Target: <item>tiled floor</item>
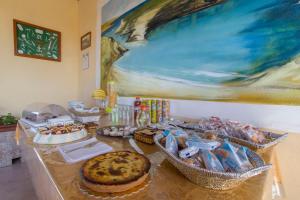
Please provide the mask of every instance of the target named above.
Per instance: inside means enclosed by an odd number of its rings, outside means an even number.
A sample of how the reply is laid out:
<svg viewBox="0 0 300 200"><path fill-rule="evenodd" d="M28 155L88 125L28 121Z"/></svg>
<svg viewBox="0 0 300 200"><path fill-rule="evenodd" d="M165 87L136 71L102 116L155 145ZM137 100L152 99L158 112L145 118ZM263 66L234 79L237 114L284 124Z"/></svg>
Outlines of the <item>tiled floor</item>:
<svg viewBox="0 0 300 200"><path fill-rule="evenodd" d="M0 199L3 200L37 200L37 199L33 186L31 182L29 173L26 164L19 159L16 160L15 159L13 165L8 167L2 168L0 168Z"/></svg>

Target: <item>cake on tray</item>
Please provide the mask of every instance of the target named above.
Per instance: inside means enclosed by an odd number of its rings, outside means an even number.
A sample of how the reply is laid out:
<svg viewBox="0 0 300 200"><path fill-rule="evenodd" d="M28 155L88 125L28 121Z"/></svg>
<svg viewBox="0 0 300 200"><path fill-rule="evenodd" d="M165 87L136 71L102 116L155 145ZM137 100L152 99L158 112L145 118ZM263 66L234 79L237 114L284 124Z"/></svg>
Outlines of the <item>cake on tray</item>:
<svg viewBox="0 0 300 200"><path fill-rule="evenodd" d="M139 154L135 152L125 151L119 151L115 152L112 152L100 155L89 160L85 162L81 169L82 177L82 183L88 188L93 191L103 193L112 193L123 192L133 188L141 184L146 180L149 175L149 171L151 166L150 161L143 155Z"/></svg>
<svg viewBox="0 0 300 200"><path fill-rule="evenodd" d="M66 125L59 125L44 127L39 128L33 140L35 142L33 143L44 144L57 144L66 143L78 140L83 138L87 136L87 133L83 125L79 124L70 124Z"/></svg>

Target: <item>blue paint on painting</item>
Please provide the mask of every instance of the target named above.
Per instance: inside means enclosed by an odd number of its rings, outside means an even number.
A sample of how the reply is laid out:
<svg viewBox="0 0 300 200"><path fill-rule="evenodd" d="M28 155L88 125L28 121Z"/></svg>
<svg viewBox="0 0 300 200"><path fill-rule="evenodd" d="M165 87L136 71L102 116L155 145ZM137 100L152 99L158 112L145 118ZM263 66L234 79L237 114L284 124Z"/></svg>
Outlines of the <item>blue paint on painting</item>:
<svg viewBox="0 0 300 200"><path fill-rule="evenodd" d="M109 31L103 35L114 37L125 46L130 50L114 64L116 66L126 70L130 70L151 75L174 78L204 84L217 85L234 80L243 80L254 74L259 73L274 67L279 67L291 60L300 53L300 3L296 0L229 0L221 4L172 21L160 27L151 33L148 38L146 43L142 45L131 45L125 42L127 38L118 36L114 32L118 25L117 24Z"/></svg>

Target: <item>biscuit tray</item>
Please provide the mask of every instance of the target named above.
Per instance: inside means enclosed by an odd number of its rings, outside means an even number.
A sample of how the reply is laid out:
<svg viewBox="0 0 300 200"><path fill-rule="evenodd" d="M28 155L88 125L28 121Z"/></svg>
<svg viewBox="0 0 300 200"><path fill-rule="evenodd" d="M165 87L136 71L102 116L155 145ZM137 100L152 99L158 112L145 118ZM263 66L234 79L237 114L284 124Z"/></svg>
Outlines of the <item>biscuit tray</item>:
<svg viewBox="0 0 300 200"><path fill-rule="evenodd" d="M254 176L258 175L267 170L271 168L271 165L266 165L262 158L257 154L251 150L247 149L247 154L250 161L254 168L240 173L236 173L222 172L213 171L202 168L194 167L187 164L174 155L170 153L161 145L159 141L163 138L163 134L159 134L154 137L155 143L166 156L167 160L173 164L184 176L192 182L198 185L209 189L220 190L226 190L234 188L238 186L248 179ZM239 147L240 145L232 143L235 147Z"/></svg>

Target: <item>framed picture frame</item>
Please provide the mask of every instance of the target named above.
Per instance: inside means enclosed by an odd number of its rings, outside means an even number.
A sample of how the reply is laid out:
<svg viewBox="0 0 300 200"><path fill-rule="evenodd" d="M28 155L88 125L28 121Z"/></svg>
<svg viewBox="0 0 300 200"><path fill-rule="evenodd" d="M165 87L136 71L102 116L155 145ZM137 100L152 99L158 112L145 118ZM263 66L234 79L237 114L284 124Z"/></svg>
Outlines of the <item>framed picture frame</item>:
<svg viewBox="0 0 300 200"><path fill-rule="evenodd" d="M87 70L89 67L89 52L84 52L82 55L82 70Z"/></svg>
<svg viewBox="0 0 300 200"><path fill-rule="evenodd" d="M15 56L18 56L32 58L47 60L61 62L61 32L40 26L25 22L20 20L15 19L13 20L14 42L14 52Z"/></svg>
<svg viewBox="0 0 300 200"><path fill-rule="evenodd" d="M81 50L83 50L89 48L91 45L91 32L89 32L85 34L81 37Z"/></svg>

